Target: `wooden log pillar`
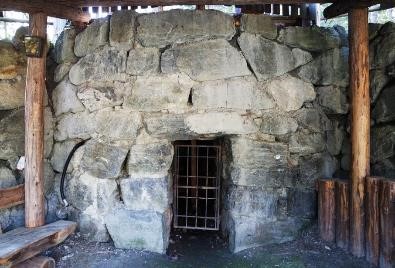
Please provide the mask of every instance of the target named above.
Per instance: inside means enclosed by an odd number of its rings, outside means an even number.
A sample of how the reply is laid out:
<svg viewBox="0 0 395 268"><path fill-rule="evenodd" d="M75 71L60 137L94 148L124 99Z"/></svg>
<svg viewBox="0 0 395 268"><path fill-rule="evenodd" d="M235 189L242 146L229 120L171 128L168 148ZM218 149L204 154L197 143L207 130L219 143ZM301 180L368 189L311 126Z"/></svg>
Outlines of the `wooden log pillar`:
<svg viewBox="0 0 395 268"><path fill-rule="evenodd" d="M380 183L383 178L375 177L367 177L366 180L366 226L365 230L366 246L365 245L366 253L366 260L378 267L379 255L379 195Z"/></svg>
<svg viewBox="0 0 395 268"><path fill-rule="evenodd" d="M370 174L370 108L369 85L369 56L368 21L368 8L352 8L349 13L349 23L350 55L349 59L350 73L351 108L351 137L352 149L351 172L351 195L350 202L351 206L350 213L350 250L352 254L358 257L364 256L365 238L364 239L365 229L364 201L365 197L365 178Z"/></svg>
<svg viewBox="0 0 395 268"><path fill-rule="evenodd" d="M318 179L318 221L320 237L324 240L330 242L334 242L335 238L335 180L331 179Z"/></svg>
<svg viewBox="0 0 395 268"><path fill-rule="evenodd" d="M380 201L380 245L379 268L391 268L395 267L395 180L384 180L381 182Z"/></svg>
<svg viewBox="0 0 395 268"><path fill-rule="evenodd" d="M349 246L349 230L350 226L349 215L349 180L336 180L335 186L336 210L336 232L335 230L336 238L336 245L341 248L347 251Z"/></svg>
<svg viewBox="0 0 395 268"><path fill-rule="evenodd" d="M25 155L26 159L25 172L25 223L26 227L36 227L44 225L45 221L44 190L43 172L44 146L44 93L45 89L46 55L45 49L41 58L28 58L27 63L26 85L25 94ZM30 14L30 34L34 36L38 36L46 39L47 16L43 13Z"/></svg>

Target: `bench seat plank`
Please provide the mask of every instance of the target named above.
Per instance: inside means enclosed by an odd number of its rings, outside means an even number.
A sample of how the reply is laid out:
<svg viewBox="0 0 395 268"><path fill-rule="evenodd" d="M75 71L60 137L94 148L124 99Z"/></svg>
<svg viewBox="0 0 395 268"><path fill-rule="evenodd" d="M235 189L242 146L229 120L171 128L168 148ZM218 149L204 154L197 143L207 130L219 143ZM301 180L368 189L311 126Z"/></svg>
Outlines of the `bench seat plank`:
<svg viewBox="0 0 395 268"><path fill-rule="evenodd" d="M4 234L0 235L0 265L9 266L28 259L62 242L71 234L76 230L76 223L69 221L58 221L53 223L35 228L18 228Z"/></svg>

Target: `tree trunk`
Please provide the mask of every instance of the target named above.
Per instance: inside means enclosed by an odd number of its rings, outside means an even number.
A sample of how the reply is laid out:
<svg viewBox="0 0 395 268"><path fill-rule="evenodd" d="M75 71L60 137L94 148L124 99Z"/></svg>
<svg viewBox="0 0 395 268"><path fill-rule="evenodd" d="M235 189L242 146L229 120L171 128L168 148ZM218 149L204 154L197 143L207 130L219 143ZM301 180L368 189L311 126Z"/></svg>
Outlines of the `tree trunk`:
<svg viewBox="0 0 395 268"><path fill-rule="evenodd" d="M319 230L321 238L326 241L330 242L334 242L335 238L335 180L323 179L318 179L318 216Z"/></svg>

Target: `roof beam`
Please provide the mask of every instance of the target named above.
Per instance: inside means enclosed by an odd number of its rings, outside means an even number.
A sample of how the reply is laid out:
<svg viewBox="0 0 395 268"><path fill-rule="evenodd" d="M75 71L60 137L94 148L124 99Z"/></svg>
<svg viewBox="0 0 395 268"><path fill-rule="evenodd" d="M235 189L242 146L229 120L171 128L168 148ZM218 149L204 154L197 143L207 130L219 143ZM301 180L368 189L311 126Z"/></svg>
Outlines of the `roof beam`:
<svg viewBox="0 0 395 268"><path fill-rule="evenodd" d="M28 0L30 1L22 0L0 0L0 10L10 10L28 13L44 13L49 16L66 19L73 21L85 22L89 22L90 18L89 14L84 12L77 7L73 7L72 1L60 1L34 0Z"/></svg>
<svg viewBox="0 0 395 268"><path fill-rule="evenodd" d="M333 2L333 0L58 0L57 3L66 4L82 7L89 6L143 6L154 5L158 6L179 5L221 5L225 4L230 5L246 5L269 4L293 4L316 3L326 3ZM50 2L50 0L46 0L44 1Z"/></svg>
<svg viewBox="0 0 395 268"><path fill-rule="evenodd" d="M385 6L386 8L390 8L394 6L394 1L392 0L364 0L360 1L354 0L351 0L347 1L343 1L334 3L326 8L325 9L323 13L323 14L326 19L330 19L347 13L353 8L367 8L374 5L379 4L384 7Z"/></svg>

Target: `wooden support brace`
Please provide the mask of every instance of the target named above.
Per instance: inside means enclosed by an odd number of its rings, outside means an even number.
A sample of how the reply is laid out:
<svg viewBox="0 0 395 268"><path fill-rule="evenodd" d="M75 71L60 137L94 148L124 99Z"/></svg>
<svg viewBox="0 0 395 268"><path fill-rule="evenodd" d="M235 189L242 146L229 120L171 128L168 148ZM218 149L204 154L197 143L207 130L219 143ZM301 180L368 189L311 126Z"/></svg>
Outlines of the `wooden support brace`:
<svg viewBox="0 0 395 268"><path fill-rule="evenodd" d="M366 231L365 229L366 245L365 247L366 251L366 260L378 267L379 255L379 195L380 183L383 178L375 177L367 177L366 182Z"/></svg>
<svg viewBox="0 0 395 268"><path fill-rule="evenodd" d="M335 180L331 179L318 179L318 221L320 237L324 240L330 242L334 242L335 238Z"/></svg>
<svg viewBox="0 0 395 268"><path fill-rule="evenodd" d="M335 187L336 192L335 196L336 200L336 241L336 245L346 251L348 250L349 242L349 230L350 226L349 215L349 180L336 180Z"/></svg>
<svg viewBox="0 0 395 268"><path fill-rule="evenodd" d="M0 209L10 208L11 207L16 206L20 204L23 204L25 200L24 193L25 187L23 184L13 187L4 189L0 189Z"/></svg>
<svg viewBox="0 0 395 268"><path fill-rule="evenodd" d="M395 267L395 180L383 180L380 193L380 245L379 268L391 268Z"/></svg>
<svg viewBox="0 0 395 268"><path fill-rule="evenodd" d="M350 11L349 16L349 25L350 53L349 57L350 75L351 108L351 133L352 155L351 159L350 220L350 250L352 254L358 257L364 256L365 252L365 208L364 204L365 194L365 178L370 174L370 109L369 76L369 49L368 26L368 12L367 8L355 8Z"/></svg>
<svg viewBox="0 0 395 268"><path fill-rule="evenodd" d="M29 57L27 63L26 83L25 94L25 154L26 158L25 179L25 223L26 227L37 227L45 224L44 189L43 173L44 165L44 95L45 88L46 56L44 51L42 58L33 58ZM46 14L42 13L30 14L30 34L34 36L38 36L46 40L46 25L47 19Z"/></svg>

